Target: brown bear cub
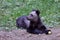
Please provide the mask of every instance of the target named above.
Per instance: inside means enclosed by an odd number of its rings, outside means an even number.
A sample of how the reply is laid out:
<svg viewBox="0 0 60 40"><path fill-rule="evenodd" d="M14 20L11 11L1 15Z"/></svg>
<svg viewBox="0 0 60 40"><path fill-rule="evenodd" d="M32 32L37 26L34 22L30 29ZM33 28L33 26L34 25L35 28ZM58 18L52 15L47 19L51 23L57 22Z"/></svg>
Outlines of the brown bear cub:
<svg viewBox="0 0 60 40"><path fill-rule="evenodd" d="M47 34L51 34L51 30L47 30L47 29L43 24L41 21L40 15L39 17L40 11L38 10L32 10L29 14L28 16L23 16L19 17L16 21L16 24L18 28L24 28L28 31L27 32L35 34L40 34L44 33Z"/></svg>

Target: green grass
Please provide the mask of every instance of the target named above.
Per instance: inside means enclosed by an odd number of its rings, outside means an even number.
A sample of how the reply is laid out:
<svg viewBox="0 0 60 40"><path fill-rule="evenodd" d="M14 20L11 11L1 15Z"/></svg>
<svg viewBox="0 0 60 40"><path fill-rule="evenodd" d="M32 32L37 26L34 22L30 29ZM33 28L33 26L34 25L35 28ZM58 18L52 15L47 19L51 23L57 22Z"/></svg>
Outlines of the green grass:
<svg viewBox="0 0 60 40"><path fill-rule="evenodd" d="M45 25L50 27L54 27L55 26L60 25L60 0L0 0L0 30L5 29L11 30L12 29L16 29L16 25L15 21L16 23L16 18L23 15L28 15L29 13L29 11L30 13L32 9L39 9L41 13L41 15L40 15L42 20L44 24Z"/></svg>

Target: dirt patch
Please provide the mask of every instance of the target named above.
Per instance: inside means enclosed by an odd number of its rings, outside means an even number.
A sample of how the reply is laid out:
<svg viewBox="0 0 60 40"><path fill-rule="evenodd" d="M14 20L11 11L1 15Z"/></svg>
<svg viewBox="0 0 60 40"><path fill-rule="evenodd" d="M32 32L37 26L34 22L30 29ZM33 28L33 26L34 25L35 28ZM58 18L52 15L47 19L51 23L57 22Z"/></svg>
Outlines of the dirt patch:
<svg viewBox="0 0 60 40"><path fill-rule="evenodd" d="M60 28L53 28L51 29L52 33L51 35L40 34L36 35L38 34L31 34L26 32L26 30L21 30L21 29L9 31L9 32L4 31L0 31L0 40L60 40Z"/></svg>

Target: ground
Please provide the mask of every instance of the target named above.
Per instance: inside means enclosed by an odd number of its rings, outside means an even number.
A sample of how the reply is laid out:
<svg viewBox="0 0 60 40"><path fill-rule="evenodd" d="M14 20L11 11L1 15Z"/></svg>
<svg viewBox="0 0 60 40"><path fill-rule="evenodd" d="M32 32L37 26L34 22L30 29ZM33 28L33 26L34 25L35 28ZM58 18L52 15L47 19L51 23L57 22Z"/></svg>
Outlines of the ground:
<svg viewBox="0 0 60 40"><path fill-rule="evenodd" d="M20 29L9 31L10 32L4 31L0 31L0 40L60 40L60 28L50 28L52 32L52 34L50 35L41 34L37 35L38 34L31 34L26 32L26 30L22 30Z"/></svg>

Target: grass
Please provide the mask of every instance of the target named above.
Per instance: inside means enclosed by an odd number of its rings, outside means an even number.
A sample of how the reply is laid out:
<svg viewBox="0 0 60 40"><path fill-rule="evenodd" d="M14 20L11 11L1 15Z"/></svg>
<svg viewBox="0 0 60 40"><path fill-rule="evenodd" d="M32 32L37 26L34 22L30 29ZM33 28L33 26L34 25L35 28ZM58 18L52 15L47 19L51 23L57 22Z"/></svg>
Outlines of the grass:
<svg viewBox="0 0 60 40"><path fill-rule="evenodd" d="M0 0L0 30L5 29L9 30L16 29L16 25L15 21L16 23L16 18L23 15L28 15L31 10L34 9L39 9L41 13L41 15L40 15L42 20L44 24L45 25L50 27L54 27L58 25L60 25L60 0Z"/></svg>

